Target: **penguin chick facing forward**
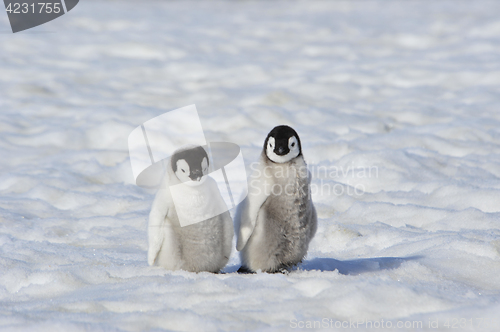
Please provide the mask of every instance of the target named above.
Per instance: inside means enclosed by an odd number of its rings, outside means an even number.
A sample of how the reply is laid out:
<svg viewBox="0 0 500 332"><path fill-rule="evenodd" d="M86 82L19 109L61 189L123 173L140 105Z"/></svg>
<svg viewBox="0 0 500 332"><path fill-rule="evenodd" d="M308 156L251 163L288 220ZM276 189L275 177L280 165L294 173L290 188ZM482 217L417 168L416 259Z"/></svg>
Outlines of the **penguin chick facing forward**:
<svg viewBox="0 0 500 332"><path fill-rule="evenodd" d="M315 234L317 226L317 215L311 199L310 190L310 175L302 154L299 136L292 127L281 125L271 130L265 140L263 149L258 164L252 165L253 173L249 182L249 193L243 202L239 205L235 220L239 227L238 234L237 249L240 253L242 264L241 272L254 272L258 270L272 273L282 271L301 262L307 252L309 243Z"/></svg>
<svg viewBox="0 0 500 332"><path fill-rule="evenodd" d="M176 151L170 161L160 189L155 197L149 217L148 234L149 243L148 256L148 265L158 265L170 270L176 270L180 269L195 272L207 271L217 273L227 264L231 252L233 233L233 222L215 181L208 174L209 159L205 150L201 147L191 147Z"/></svg>

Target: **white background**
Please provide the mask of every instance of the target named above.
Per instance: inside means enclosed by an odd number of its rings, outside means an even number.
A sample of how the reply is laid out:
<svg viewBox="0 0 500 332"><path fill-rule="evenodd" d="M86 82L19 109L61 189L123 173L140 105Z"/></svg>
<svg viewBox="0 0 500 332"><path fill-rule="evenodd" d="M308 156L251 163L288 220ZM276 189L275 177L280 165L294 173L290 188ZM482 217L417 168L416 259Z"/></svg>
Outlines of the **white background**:
<svg viewBox="0 0 500 332"><path fill-rule="evenodd" d="M100 2L85 0L64 17L26 32L11 34L6 14L0 16L0 329L25 330L200 330L290 329L290 321L345 320L404 321L439 321L439 330L448 331L455 319L466 319L466 330L496 331L499 327L500 271L500 3L492 1L446 1L160 2ZM304 155L309 165L347 169L377 166L379 175L367 178L314 174L313 184L346 189L341 195L316 192L313 197L319 215L319 227L302 268L287 275L238 275L239 258L234 251L225 274L170 272L147 266L147 218L154 194L133 185L126 138L135 127L164 112L196 103L208 141L228 141L241 145L247 166L258 157L266 134L277 124L293 125L301 137ZM365 194L353 196L346 193L356 185L364 186Z"/></svg>

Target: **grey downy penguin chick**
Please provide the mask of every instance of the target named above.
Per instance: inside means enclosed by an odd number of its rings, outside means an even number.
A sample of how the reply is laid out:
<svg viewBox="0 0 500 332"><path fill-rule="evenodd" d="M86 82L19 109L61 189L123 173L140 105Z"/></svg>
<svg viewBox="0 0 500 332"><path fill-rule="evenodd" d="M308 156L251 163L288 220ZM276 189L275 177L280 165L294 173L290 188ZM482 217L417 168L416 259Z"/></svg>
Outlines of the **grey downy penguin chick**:
<svg viewBox="0 0 500 332"><path fill-rule="evenodd" d="M172 156L165 175L162 181L162 185L155 197L149 217L148 234L149 241L148 260L149 265L158 265L170 270L176 270L180 269L193 272L207 271L216 273L220 271L227 263L231 253L233 233L233 222L214 179L208 176L209 159L205 150L199 146L178 150ZM220 213L216 211L225 211Z"/></svg>
<svg viewBox="0 0 500 332"><path fill-rule="evenodd" d="M240 253L242 264L241 272L254 272L258 270L272 273L282 271L301 262L307 252L309 244L317 229L317 217L310 193L310 185L311 177L301 151L301 143L298 135L295 130L288 126L276 126L266 137L259 162L251 166L254 172L249 181L249 191L248 195L238 208L235 220L238 230L237 249Z"/></svg>

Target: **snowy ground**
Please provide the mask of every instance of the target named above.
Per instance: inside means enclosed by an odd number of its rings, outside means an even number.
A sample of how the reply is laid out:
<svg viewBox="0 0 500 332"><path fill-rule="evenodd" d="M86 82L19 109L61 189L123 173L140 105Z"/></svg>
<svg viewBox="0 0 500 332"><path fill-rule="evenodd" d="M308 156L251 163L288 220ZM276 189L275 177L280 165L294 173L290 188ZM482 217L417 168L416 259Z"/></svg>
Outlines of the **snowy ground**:
<svg viewBox="0 0 500 332"><path fill-rule="evenodd" d="M412 330L403 328L421 322L423 330L457 330L498 331L500 322L500 2L467 1L169 2L97 2L85 0L67 15L43 26L12 35L6 15L0 14L0 330L185 330L286 330L301 326L336 327L359 322L358 330ZM161 113L193 103L197 105L208 140L239 143L248 164L257 158L266 133L277 124L291 124L301 136L305 156L313 172L319 228L304 265L288 275L252 275L169 272L147 266L147 217L154 194L134 185L127 150L127 137L133 128ZM226 270L232 273L240 264L235 251Z"/></svg>

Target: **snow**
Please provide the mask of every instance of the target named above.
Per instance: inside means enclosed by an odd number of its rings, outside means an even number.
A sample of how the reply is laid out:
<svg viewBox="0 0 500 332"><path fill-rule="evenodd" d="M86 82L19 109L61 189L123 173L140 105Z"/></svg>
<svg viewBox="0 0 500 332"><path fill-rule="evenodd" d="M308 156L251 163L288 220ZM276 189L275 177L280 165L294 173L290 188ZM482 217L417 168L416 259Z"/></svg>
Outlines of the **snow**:
<svg viewBox="0 0 500 332"><path fill-rule="evenodd" d="M500 98L500 3L493 1L342 1L126 2L86 0L64 17L25 32L11 34L6 14L0 17L0 330L61 331L224 330L342 329L355 321L358 330L409 330L412 323L422 321L422 331L497 331L500 327L500 288ZM236 275L239 259L235 249L224 274L169 272L147 264L147 216L155 193L134 185L126 141L132 129L167 111L196 103L207 140L239 143L248 168L257 159L266 135L277 124L290 124L301 136L304 154L313 175L313 197L319 216L319 227L304 264L289 274Z"/></svg>

